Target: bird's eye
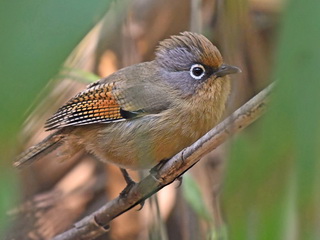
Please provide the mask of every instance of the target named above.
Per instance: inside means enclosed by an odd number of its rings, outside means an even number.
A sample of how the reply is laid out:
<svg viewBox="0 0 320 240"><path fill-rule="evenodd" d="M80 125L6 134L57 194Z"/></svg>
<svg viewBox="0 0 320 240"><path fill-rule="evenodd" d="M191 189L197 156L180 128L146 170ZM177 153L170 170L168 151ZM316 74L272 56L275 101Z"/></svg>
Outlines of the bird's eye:
<svg viewBox="0 0 320 240"><path fill-rule="evenodd" d="M201 79L205 74L205 70L204 66L203 66L200 64L195 64L193 65L192 65L190 69L190 73L191 77L193 77L195 79Z"/></svg>

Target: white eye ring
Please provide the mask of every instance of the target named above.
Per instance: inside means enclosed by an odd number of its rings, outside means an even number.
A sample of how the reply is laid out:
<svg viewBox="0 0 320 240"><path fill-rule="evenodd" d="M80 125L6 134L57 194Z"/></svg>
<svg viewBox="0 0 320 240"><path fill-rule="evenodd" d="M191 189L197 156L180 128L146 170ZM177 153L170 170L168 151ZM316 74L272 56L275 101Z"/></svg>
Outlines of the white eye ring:
<svg viewBox="0 0 320 240"><path fill-rule="evenodd" d="M191 77L198 80L202 78L205 74L205 70L204 66L203 66L200 64L196 64L192 65L190 69L190 73Z"/></svg>

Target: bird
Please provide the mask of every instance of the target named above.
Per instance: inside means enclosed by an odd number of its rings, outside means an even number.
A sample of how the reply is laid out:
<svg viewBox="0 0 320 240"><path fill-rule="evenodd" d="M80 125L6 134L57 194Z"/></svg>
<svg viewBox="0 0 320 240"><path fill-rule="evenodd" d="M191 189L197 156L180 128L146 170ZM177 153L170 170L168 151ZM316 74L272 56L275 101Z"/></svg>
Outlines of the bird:
<svg viewBox="0 0 320 240"><path fill-rule="evenodd" d="M114 164L119 167L127 183L127 187L135 183L127 173L127 169L137 170L150 168L155 165L170 158L196 141L218 123L224 111L227 100L231 90L230 74L234 74L242 71L237 67L225 64L217 47L201 34L190 32L183 32L160 42L155 52L154 60L133 65L123 68L114 73L91 84L60 107L54 115L45 122L45 129L54 132L39 143L20 154L14 163L15 167L21 167L38 159L63 145L72 153L84 149L104 162Z"/></svg>

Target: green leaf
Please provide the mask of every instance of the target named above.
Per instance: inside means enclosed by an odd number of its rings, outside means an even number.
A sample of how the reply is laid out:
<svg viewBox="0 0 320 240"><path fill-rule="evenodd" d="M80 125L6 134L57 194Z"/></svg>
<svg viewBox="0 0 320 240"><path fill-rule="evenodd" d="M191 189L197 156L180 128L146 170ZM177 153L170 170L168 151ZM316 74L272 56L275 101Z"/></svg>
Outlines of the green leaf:
<svg viewBox="0 0 320 240"><path fill-rule="evenodd" d="M205 220L211 222L212 220L212 216L210 215L208 210L203 200L201 192L197 184L190 174L184 174L183 179L182 189L183 191L183 195L187 202L199 217L203 218Z"/></svg>
<svg viewBox="0 0 320 240"><path fill-rule="evenodd" d="M261 123L255 126L256 134L250 135L243 135L237 138L233 146L231 157L227 170L223 199L224 209L229 230L229 239L282 239L320 239L319 225L320 213L319 203L320 199L320 189L318 183L320 179L320 129L319 125L320 121L320 91L320 50L318 46L320 41L320 1L308 1L292 0L287 2L283 19L275 65L273 79L279 79L271 104L270 110Z"/></svg>
<svg viewBox="0 0 320 240"><path fill-rule="evenodd" d="M12 146L16 140L17 133L26 116L26 112L49 80L56 75L70 53L88 32L106 12L111 0L71 0L67 1L59 0L30 0L26 1L8 0L1 0L0 5L0 94L0 123L1 129L0 134L0 150L1 154L0 165L1 172L0 177L1 188L0 193L0 236L6 228L4 224L6 219L5 213L13 202L13 199L17 193L17 188L13 181L18 178L14 174L10 163L13 155Z"/></svg>
<svg viewBox="0 0 320 240"><path fill-rule="evenodd" d="M1 132L2 135L9 137L16 132L18 126L23 122L24 114L37 95L46 84L59 70L65 60L74 48L103 15L106 11L110 2L107 0L94 0L90 1L80 0L71 0L67 1L59 0L50 0L46 1L36 0L23 1L5 0L0 2L0 54L1 58L0 71L1 90L0 99L2 116L0 120L1 126L6 126Z"/></svg>

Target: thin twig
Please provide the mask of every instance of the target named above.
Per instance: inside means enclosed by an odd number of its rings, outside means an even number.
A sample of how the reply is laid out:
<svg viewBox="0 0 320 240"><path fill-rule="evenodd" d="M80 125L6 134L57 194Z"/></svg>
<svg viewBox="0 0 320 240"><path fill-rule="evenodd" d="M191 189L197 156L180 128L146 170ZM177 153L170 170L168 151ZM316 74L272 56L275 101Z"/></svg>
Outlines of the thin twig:
<svg viewBox="0 0 320 240"><path fill-rule="evenodd" d="M271 85L262 91L237 110L230 116L189 147L177 154L168 161L159 169L146 177L133 187L126 197L118 198L112 200L95 212L76 223L73 228L55 237L54 240L68 240L93 239L101 235L108 230L108 224L115 218L142 202L165 186L171 183L201 159L205 155L216 148L228 139L233 134L240 131L249 125L257 119L264 113L270 92L273 86Z"/></svg>

